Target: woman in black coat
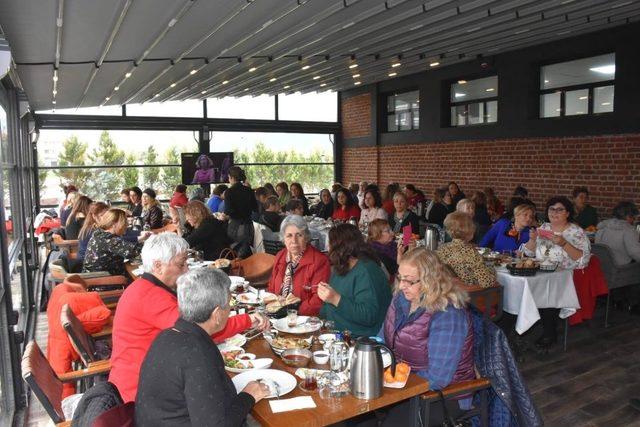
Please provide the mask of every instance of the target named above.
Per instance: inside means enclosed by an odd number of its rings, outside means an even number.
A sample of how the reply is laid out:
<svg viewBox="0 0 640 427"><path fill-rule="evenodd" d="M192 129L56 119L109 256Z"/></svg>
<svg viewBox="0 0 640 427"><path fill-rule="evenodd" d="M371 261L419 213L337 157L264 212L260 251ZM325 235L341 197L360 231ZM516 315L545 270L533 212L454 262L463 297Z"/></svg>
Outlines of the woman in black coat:
<svg viewBox="0 0 640 427"><path fill-rule="evenodd" d="M148 188L143 191L142 199L143 213L143 220L145 225L149 225L151 230L162 228L164 224L163 221L163 213L158 201L156 199L156 193L152 188Z"/></svg>
<svg viewBox="0 0 640 427"><path fill-rule="evenodd" d="M185 217L188 224L187 231L183 236L191 248L196 250L203 251L205 260L214 260L218 259L222 250L229 247L230 240L227 236L224 223L215 218L205 204L199 201L190 201L184 208Z"/></svg>

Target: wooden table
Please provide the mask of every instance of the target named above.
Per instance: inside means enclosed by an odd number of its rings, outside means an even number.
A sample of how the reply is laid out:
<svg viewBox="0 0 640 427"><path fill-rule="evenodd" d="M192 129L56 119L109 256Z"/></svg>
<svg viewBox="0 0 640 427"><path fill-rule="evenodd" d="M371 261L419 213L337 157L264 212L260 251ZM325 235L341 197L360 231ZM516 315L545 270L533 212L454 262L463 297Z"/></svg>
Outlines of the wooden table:
<svg viewBox="0 0 640 427"><path fill-rule="evenodd" d="M141 266L139 265L141 264L136 264L131 262L126 262L125 265L125 269L128 275L132 280L135 280L139 277L132 272Z"/></svg>
<svg viewBox="0 0 640 427"><path fill-rule="evenodd" d="M415 374L411 374L405 387L401 389L384 388L382 396L376 399L366 400L358 399L351 395L329 401L320 398L318 391L310 392L304 392L298 387L281 399L286 399L300 396L311 395L317 407L316 408L291 411L274 414L271 410L268 399L264 399L256 404L251 413L261 425L278 427L325 426L349 419L362 414L409 399L415 398L428 391L428 383L423 379ZM247 352L256 354L258 358L267 357L274 359L271 369L283 370L294 375L296 369L285 365L279 356L275 355L268 344L263 338L259 337L247 343L245 347ZM308 368L329 369L328 364L318 365L311 361ZM297 381L301 381L297 376Z"/></svg>

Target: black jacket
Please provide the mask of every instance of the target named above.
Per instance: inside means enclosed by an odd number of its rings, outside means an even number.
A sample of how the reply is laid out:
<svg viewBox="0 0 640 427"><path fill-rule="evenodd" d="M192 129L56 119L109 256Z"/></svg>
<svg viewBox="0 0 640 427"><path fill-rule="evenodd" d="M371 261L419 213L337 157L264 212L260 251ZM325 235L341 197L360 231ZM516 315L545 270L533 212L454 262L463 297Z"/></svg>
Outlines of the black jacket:
<svg viewBox="0 0 640 427"><path fill-rule="evenodd" d="M111 382L99 382L87 390L82 396L74 413L71 425L73 427L91 427L96 418L108 410L124 403L116 387Z"/></svg>
<svg viewBox="0 0 640 427"><path fill-rule="evenodd" d="M149 225L152 230L157 229L163 227L163 214L162 210L159 206L155 205L147 210L144 216L144 223Z"/></svg>
<svg viewBox="0 0 640 427"><path fill-rule="evenodd" d="M229 246L230 242L223 223L212 216L204 219L198 227L194 229L192 228L188 233L183 236L191 248L203 251L205 260L214 260L218 259L221 251Z"/></svg>
<svg viewBox="0 0 640 427"><path fill-rule="evenodd" d="M443 203L434 203L427 217L427 223L437 224L443 226L444 220L449 213L451 213L447 206Z"/></svg>
<svg viewBox="0 0 640 427"><path fill-rule="evenodd" d="M249 222L251 219L252 212L257 211L257 202L254 193L250 188L239 183L235 183L225 192L224 213L234 220L244 223Z"/></svg>
<svg viewBox="0 0 640 427"><path fill-rule="evenodd" d="M329 204L325 204L321 201L315 205L313 207L313 213L317 216L323 219L327 219L332 217L334 206L333 199Z"/></svg>
<svg viewBox="0 0 640 427"><path fill-rule="evenodd" d="M258 222L270 228L273 232L278 233L280 230L280 226L284 218L283 216L276 212L265 211L260 217Z"/></svg>
<svg viewBox="0 0 640 427"><path fill-rule="evenodd" d="M389 217L388 221L392 230L395 233L401 233L403 227L407 225L411 225L413 234L419 234L420 230L419 223L419 219L417 215L410 211L406 211L410 214L398 225L396 220L395 213Z"/></svg>
<svg viewBox="0 0 640 427"><path fill-rule="evenodd" d="M243 392L237 393L231 380L225 371L223 359L217 347L208 334L196 324L178 318L173 328L162 331L153 342L141 367L135 410L136 426L142 427L187 426L241 426L255 402L252 396Z"/></svg>

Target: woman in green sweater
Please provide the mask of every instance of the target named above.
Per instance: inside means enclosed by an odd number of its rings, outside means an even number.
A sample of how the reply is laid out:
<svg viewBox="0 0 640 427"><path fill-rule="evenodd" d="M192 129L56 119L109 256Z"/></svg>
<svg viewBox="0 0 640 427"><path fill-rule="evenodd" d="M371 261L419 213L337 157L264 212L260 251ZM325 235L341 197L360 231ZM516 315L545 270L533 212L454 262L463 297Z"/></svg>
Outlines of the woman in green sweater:
<svg viewBox="0 0 640 427"><path fill-rule="evenodd" d="M323 303L320 313L321 317L335 322L336 330L349 330L355 336L373 336L377 334L385 318L386 312L392 297L390 285L386 276L381 268L378 258L371 248L365 243L361 232L356 226L348 224L342 224L329 230L329 242L330 246L329 257L333 270L328 284L323 282L319 282L317 294Z"/></svg>

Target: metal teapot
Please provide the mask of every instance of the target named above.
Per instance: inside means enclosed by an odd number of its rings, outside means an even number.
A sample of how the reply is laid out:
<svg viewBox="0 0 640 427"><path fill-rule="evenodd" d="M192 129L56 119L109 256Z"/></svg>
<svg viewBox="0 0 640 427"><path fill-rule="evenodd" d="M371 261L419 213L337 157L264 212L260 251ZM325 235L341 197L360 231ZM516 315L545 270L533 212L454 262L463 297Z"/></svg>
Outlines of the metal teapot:
<svg viewBox="0 0 640 427"><path fill-rule="evenodd" d="M363 399L373 399L381 396L383 387L383 364L381 352L380 348L385 348L391 354L391 371L394 376L396 363L393 352L386 346L372 339L360 336L357 340L350 362L350 384L351 392L356 398Z"/></svg>
<svg viewBox="0 0 640 427"><path fill-rule="evenodd" d="M433 250L437 250L441 239L441 232L438 227L432 224L427 224L425 230L424 245L426 249Z"/></svg>

